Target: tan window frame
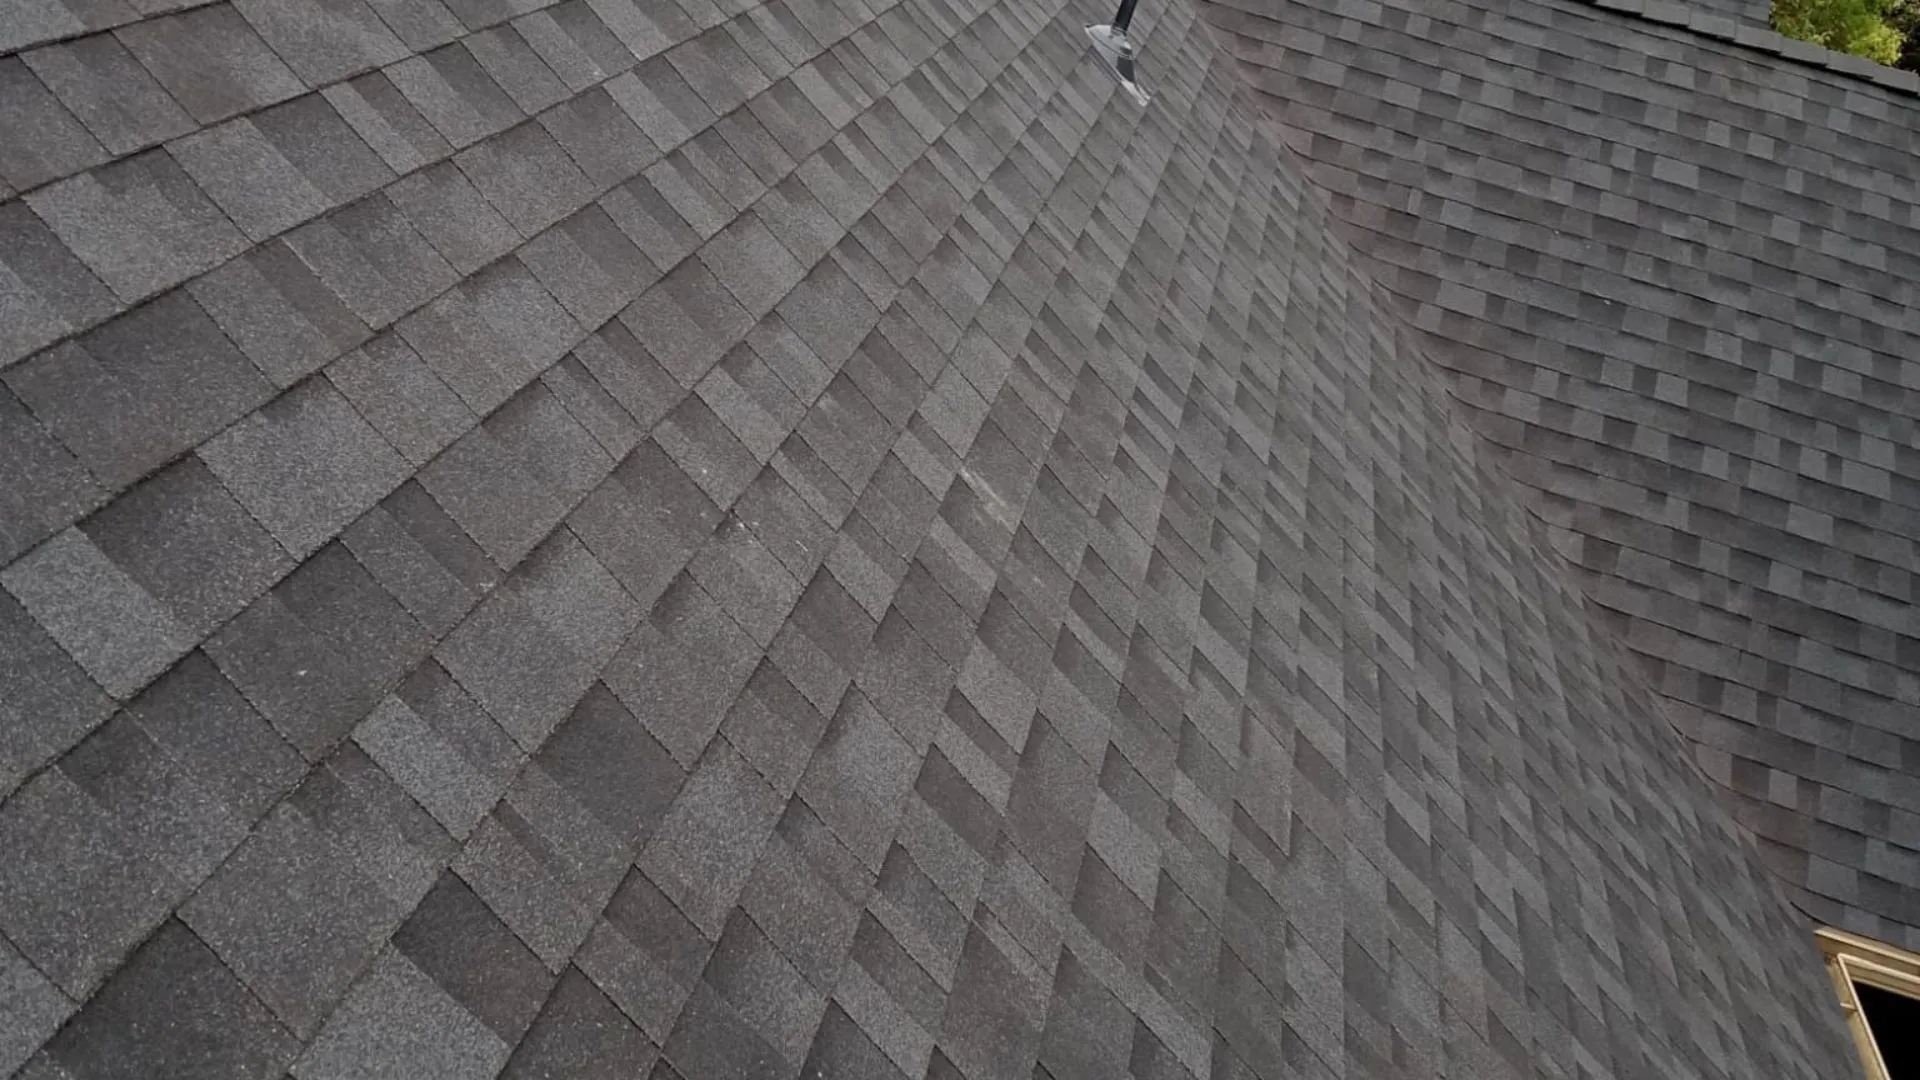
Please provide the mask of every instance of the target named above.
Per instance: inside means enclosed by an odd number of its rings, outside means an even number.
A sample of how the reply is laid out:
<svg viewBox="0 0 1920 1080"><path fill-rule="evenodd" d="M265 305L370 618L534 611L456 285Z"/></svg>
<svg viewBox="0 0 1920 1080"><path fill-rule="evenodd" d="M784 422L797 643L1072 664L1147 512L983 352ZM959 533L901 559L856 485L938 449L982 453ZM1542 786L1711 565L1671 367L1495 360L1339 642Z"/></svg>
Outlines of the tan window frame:
<svg viewBox="0 0 1920 1080"><path fill-rule="evenodd" d="M1856 935L1832 929L1819 929L1816 936L1870 1080L1889 1080L1887 1070L1854 988L1857 982L1912 998L1920 998L1920 956Z"/></svg>

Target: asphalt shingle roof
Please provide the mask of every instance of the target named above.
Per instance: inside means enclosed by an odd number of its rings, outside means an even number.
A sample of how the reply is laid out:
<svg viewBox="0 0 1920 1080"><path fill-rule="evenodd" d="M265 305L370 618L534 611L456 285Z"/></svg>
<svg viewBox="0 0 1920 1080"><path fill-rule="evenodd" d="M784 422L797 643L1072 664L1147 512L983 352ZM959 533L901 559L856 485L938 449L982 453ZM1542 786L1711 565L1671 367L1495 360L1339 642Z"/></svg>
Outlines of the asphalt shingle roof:
<svg viewBox="0 0 1920 1080"><path fill-rule="evenodd" d="M1862 78L1769 55L1806 49L1773 36L1742 33L1739 44L1575 0L1483 0L1373 5L1374 17L1355 22L1314 3L1227 2L1209 8L1274 117L1349 226L1346 233L1452 375L1456 396L1554 529L1554 545L1582 570L1581 586L1663 696L1665 707L1811 918L1914 949L1920 942L1920 443L1920 189L1920 82L1904 71Z"/></svg>
<svg viewBox="0 0 1920 1080"><path fill-rule="evenodd" d="M0 1073L35 1080L111 1077L790 1077L1845 1076L1854 1066L1805 926L1529 513L1295 158L1244 99L1243 76L1185 1L1150 4L1138 23L1159 97L1135 110L1085 57L1093 4L968 1L253 0L183 8L20 0L0 34L0 778Z"/></svg>

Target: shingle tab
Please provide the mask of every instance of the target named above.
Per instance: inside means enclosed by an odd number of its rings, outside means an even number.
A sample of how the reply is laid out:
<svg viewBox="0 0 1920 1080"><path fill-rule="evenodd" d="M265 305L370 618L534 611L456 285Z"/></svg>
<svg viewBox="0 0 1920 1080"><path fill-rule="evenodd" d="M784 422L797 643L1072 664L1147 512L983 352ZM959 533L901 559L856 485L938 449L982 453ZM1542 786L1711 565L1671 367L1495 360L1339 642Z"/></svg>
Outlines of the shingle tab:
<svg viewBox="0 0 1920 1080"><path fill-rule="evenodd" d="M0 644L4 644L6 662L0 665L0 722L0 790L10 791L31 771L70 747L107 716L113 703L40 625L10 596L0 596Z"/></svg>
<svg viewBox="0 0 1920 1080"><path fill-rule="evenodd" d="M195 644L190 631L79 532L68 529L0 573L0 586L4 586L107 691L122 699L137 690Z"/></svg>
<svg viewBox="0 0 1920 1080"><path fill-rule="evenodd" d="M298 1052L298 1044L246 991L200 940L178 922L169 920L140 950L131 963L69 1024L48 1048L49 1057L69 1075L77 1077L110 1076L127 1069L158 1075L210 1070L224 1076L262 1080L280 1075Z"/></svg>
<svg viewBox="0 0 1920 1080"><path fill-rule="evenodd" d="M373 72L344 83L337 83L322 92L327 100L360 137L398 174L405 175L450 153L451 147L419 111L409 103L383 72Z"/></svg>
<svg viewBox="0 0 1920 1080"><path fill-rule="evenodd" d="M406 1074L441 1076L453 1080L478 1080L495 1075L506 1062L509 1047L444 992L430 978L394 951L383 952L371 971L292 1070L298 1080L340 1080L392 1068Z"/></svg>
<svg viewBox="0 0 1920 1080"><path fill-rule="evenodd" d="M22 201L0 204L0 277L0 303L4 303L9 317L0 327L0 356L9 361L20 359L70 333L86 328L113 313L119 305L110 291Z"/></svg>
<svg viewBox="0 0 1920 1080"><path fill-rule="evenodd" d="M285 0L240 0L234 6L285 62L311 87L321 86L362 70L398 61L407 55L406 48L363 0L322 0L314 4L290 3Z"/></svg>
<svg viewBox="0 0 1920 1080"><path fill-rule="evenodd" d="M119 822L62 772L50 769L25 786L0 810L0 849L8 853L0 872L0 892L7 900L0 924L8 939L69 995L87 998L122 965L130 951L165 919L168 907L185 892L177 878L121 831Z"/></svg>
<svg viewBox="0 0 1920 1080"><path fill-rule="evenodd" d="M93 507L103 497L98 487L73 455L59 445L12 394L0 386L0 561L9 561Z"/></svg>
<svg viewBox="0 0 1920 1080"><path fill-rule="evenodd" d="M195 124L177 102L143 69L115 36L102 34L28 52L21 58L60 100L112 154L121 155L191 131Z"/></svg>
<svg viewBox="0 0 1920 1080"><path fill-rule="evenodd" d="M424 465L440 450L478 423L478 418L426 365L398 333L386 333L339 359L327 369L327 377L373 427L414 466Z"/></svg>
<svg viewBox="0 0 1920 1080"><path fill-rule="evenodd" d="M386 193L435 248L463 274L468 274L514 248L518 239L513 228L491 207L453 163L444 162L398 181Z"/></svg>
<svg viewBox="0 0 1920 1080"><path fill-rule="evenodd" d="M593 186L551 135L537 123L524 123L462 152L455 162L495 209L528 238L584 205L593 195Z"/></svg>
<svg viewBox="0 0 1920 1080"><path fill-rule="evenodd" d="M28 203L64 243L126 303L136 302L239 254L246 246L244 238L166 151L155 150L73 177L28 196Z"/></svg>
<svg viewBox="0 0 1920 1080"><path fill-rule="evenodd" d="M102 482L119 488L194 445L272 396L269 384L187 294L177 290L6 372L7 384Z"/></svg>
<svg viewBox="0 0 1920 1080"><path fill-rule="evenodd" d="M370 336L366 322L350 311L286 243L273 242L229 263L189 286L190 292L233 342L278 386L290 386Z"/></svg>
<svg viewBox="0 0 1920 1080"><path fill-rule="evenodd" d="M325 192L307 177L262 132L251 117L241 117L221 125L207 128L176 141L169 149L179 163L235 223L251 238L262 241L324 211L331 204Z"/></svg>
<svg viewBox="0 0 1920 1080"><path fill-rule="evenodd" d="M116 36L200 124L205 125L297 95L303 85L229 4L217 4L142 21L120 31Z"/></svg>
<svg viewBox="0 0 1920 1080"><path fill-rule="evenodd" d="M423 629L342 546L329 544L207 642L207 652L284 736L311 759L322 758L428 650Z"/></svg>
<svg viewBox="0 0 1920 1080"><path fill-rule="evenodd" d="M266 526L288 551L300 557L318 548L407 477L406 462L325 379L309 379L201 447L199 455L256 519Z"/></svg>
<svg viewBox="0 0 1920 1080"><path fill-rule="evenodd" d="M162 604L194 640L206 636L295 567L295 563L197 456L189 456L135 486L98 514L83 522L80 530L117 567Z"/></svg>
<svg viewBox="0 0 1920 1080"><path fill-rule="evenodd" d="M0 123L0 177L17 189L24 190L100 163L108 156L100 144L16 56L0 61Z"/></svg>

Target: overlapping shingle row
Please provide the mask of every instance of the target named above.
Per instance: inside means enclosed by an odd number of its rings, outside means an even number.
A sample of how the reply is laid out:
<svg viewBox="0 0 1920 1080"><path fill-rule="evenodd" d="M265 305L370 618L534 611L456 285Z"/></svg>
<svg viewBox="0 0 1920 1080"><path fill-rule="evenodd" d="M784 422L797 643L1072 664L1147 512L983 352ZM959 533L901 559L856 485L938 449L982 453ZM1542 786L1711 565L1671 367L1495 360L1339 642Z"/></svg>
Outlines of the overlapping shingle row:
<svg viewBox="0 0 1920 1080"><path fill-rule="evenodd" d="M1363 18L1311 3L1261 1L1210 8L1374 269L1455 374L1457 392L1556 530L1556 545L1584 570L1584 587L1647 669L1701 758L1813 919L1914 948L1920 945L1920 385L1919 101L1882 86L1571 0L1474 0L1437 5L1371 4Z"/></svg>
<svg viewBox="0 0 1920 1080"><path fill-rule="evenodd" d="M169 13L29 1L11 26L0 107L5 336L0 429L0 1073L28 1077L1028 1077L1845 1075L1847 1050L1803 929L1494 469L1288 155L1236 98L1241 78L1184 3L1141 13L1158 98L1137 111L1083 55L1091 5L866 0L236 3Z"/></svg>

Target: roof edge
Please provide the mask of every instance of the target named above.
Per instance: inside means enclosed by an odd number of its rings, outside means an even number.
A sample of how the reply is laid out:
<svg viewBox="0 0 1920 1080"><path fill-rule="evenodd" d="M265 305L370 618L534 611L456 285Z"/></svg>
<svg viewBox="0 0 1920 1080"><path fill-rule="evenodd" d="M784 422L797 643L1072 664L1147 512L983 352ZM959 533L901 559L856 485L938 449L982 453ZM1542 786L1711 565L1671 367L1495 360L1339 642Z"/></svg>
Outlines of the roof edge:
<svg viewBox="0 0 1920 1080"><path fill-rule="evenodd" d="M1861 79L1888 90L1920 99L1920 75L1782 35L1775 31L1743 24L1727 16L1704 12L1670 0L1576 0L1582 4L1664 26L1680 28L1708 38L1734 44L1841 75Z"/></svg>

